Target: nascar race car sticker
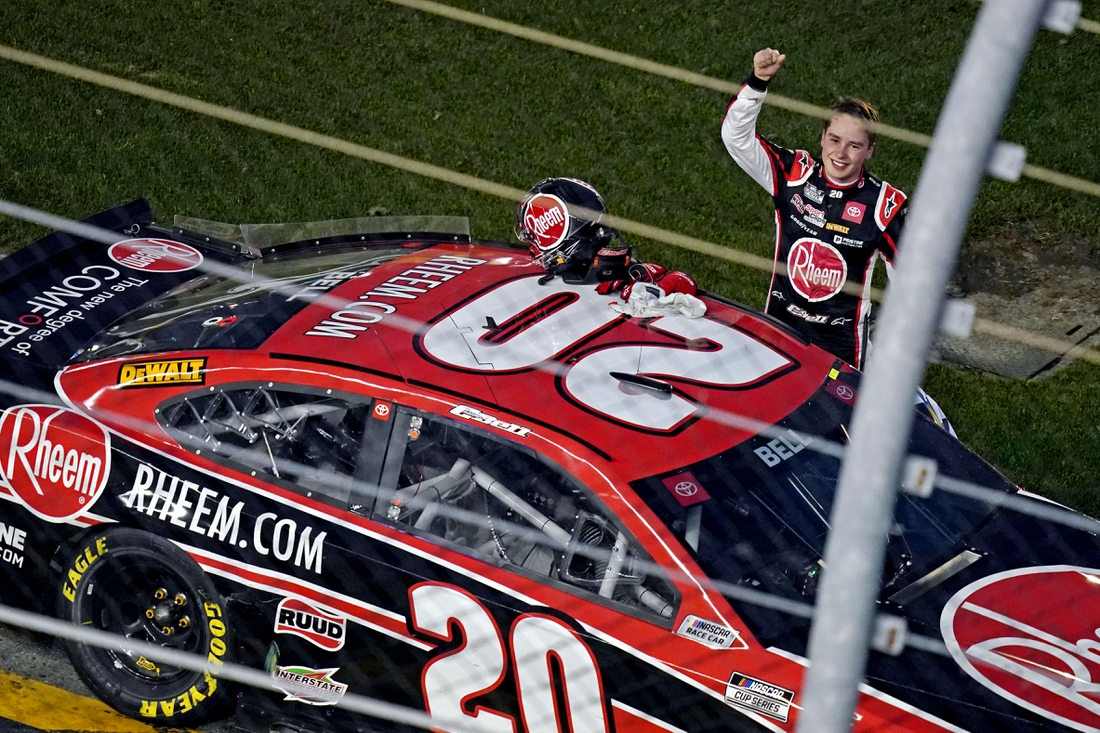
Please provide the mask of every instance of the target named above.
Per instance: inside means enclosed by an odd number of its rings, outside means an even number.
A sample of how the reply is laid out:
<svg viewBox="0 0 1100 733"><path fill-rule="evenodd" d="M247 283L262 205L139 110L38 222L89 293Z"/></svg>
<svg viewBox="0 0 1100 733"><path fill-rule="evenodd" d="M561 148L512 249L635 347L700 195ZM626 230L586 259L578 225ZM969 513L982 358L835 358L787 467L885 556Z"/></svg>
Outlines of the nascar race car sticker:
<svg viewBox="0 0 1100 733"><path fill-rule="evenodd" d="M146 238L124 240L113 244L108 250L108 256L115 262L128 268L147 272L162 273L184 272L195 268L202 264L204 258L201 252L190 245L166 239Z"/></svg>
<svg viewBox="0 0 1100 733"><path fill-rule="evenodd" d="M828 243L810 238L803 238L796 241L792 246L787 259L788 277L795 291L810 302L824 301L839 293L847 277L847 263L837 249Z"/></svg>
<svg viewBox="0 0 1100 733"><path fill-rule="evenodd" d="M87 512L104 491L110 471L110 438L106 430L96 422L74 411L54 405L30 404L10 407L0 414L0 487L6 489L35 515L51 523L67 522Z"/></svg>
<svg viewBox="0 0 1100 733"><path fill-rule="evenodd" d="M952 657L969 675L997 694L1033 712L1082 732L1100 730L1100 705L1095 696L1100 687L1100 621L1100 570L1070 566L1044 566L1011 570L985 577L958 591L941 613L941 632Z"/></svg>
<svg viewBox="0 0 1100 733"><path fill-rule="evenodd" d="M24 546L27 532L14 526L0 522L0 561L22 569Z"/></svg>
<svg viewBox="0 0 1100 733"><path fill-rule="evenodd" d="M725 696L725 701L732 706L762 714L784 723L788 721L790 708L796 695L794 691L734 671L727 685Z"/></svg>
<svg viewBox="0 0 1100 733"><path fill-rule="evenodd" d="M345 642L347 618L334 612L323 610L302 600L294 598L283 598L276 608L275 633L295 635L326 651L334 652L343 648Z"/></svg>
<svg viewBox="0 0 1100 733"><path fill-rule="evenodd" d="M327 531L318 532L311 526L299 526L294 519L281 517L271 512L263 512L251 520L252 514L243 511L246 503L242 500L232 501L230 497L217 491L141 463L137 468L132 486L119 496L128 509L140 512L206 537L244 549L251 546L256 553L321 574L322 570ZM251 533L247 526L252 521Z"/></svg>
<svg viewBox="0 0 1100 733"><path fill-rule="evenodd" d="M682 622L677 630L676 634L699 642L707 646L720 649L730 649L739 638L740 632L720 623L706 620L694 615L688 615Z"/></svg>
<svg viewBox="0 0 1100 733"><path fill-rule="evenodd" d="M206 357L147 361L124 364L119 368L118 385L123 388L169 386L184 384L189 385L201 385L205 383L205 375Z"/></svg>
<svg viewBox="0 0 1100 733"><path fill-rule="evenodd" d="M285 693L284 701L295 701L312 705L335 705L346 692L349 686L334 679L333 675L338 672L339 668L316 669L302 666L276 666L272 674L275 687Z"/></svg>

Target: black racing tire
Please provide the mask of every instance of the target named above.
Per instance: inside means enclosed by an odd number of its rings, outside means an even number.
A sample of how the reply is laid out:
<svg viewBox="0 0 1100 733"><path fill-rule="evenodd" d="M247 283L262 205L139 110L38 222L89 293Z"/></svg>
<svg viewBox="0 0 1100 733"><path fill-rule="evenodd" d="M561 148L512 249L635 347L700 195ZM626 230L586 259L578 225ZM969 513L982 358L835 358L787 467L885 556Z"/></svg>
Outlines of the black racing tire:
<svg viewBox="0 0 1100 733"><path fill-rule="evenodd" d="M188 555L167 540L144 531L118 527L89 532L67 557L59 582L57 617L87 628L94 628L223 662L231 661L233 639L225 603L208 577ZM214 676L150 660L145 656L65 641L72 664L87 686L101 699L125 715L157 725L191 726L230 715L234 698L229 686Z"/></svg>

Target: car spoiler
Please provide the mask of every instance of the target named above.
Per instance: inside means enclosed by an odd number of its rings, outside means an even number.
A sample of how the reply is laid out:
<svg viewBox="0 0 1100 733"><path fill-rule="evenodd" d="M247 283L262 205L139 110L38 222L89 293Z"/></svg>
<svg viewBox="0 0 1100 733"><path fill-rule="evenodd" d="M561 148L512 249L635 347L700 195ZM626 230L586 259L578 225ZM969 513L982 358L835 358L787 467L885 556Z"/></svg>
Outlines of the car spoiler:
<svg viewBox="0 0 1100 733"><path fill-rule="evenodd" d="M99 332L124 315L202 273L204 264L234 265L256 256L248 247L176 229L170 230L154 227L149 202L139 199L86 218L82 223L99 228L101 236L95 239L62 231L53 232L0 260L0 365L5 380L16 380L25 386L51 387L53 373Z"/></svg>

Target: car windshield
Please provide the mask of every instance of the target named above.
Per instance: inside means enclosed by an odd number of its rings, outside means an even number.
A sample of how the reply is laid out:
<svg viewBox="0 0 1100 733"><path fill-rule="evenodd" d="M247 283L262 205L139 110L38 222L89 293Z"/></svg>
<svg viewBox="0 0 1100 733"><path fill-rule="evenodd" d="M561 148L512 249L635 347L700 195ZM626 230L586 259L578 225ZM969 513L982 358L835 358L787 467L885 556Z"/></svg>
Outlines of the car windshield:
<svg viewBox="0 0 1100 733"><path fill-rule="evenodd" d="M703 570L713 579L809 602L815 595L840 467L840 459L814 449L815 440L846 445L852 408L835 395L837 382L830 380L821 391L776 426L777 432L757 437L706 460L633 483L633 488L698 560ZM899 491L883 580L887 595L965 550L965 538L993 513L991 506L938 490L926 499ZM931 421L917 416L908 452L936 459L940 474L1012 492L1016 487ZM857 374L846 374L841 377L854 392Z"/></svg>
<svg viewBox="0 0 1100 733"><path fill-rule="evenodd" d="M185 283L148 303L101 332L73 358L78 362L117 356L186 349L254 349L291 317L315 299L345 281L363 274L408 252L404 247L378 247L365 251L361 249L269 261L257 260L240 268L238 278L206 274Z"/></svg>

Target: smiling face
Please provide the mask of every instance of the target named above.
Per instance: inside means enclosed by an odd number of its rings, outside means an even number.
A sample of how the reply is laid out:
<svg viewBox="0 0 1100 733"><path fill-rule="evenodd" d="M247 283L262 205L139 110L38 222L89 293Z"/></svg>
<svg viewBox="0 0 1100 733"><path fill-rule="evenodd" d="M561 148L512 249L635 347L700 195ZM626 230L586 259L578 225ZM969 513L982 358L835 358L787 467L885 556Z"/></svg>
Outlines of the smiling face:
<svg viewBox="0 0 1100 733"><path fill-rule="evenodd" d="M873 155L874 145L863 120L848 114L839 114L832 118L822 134L822 159L825 172L833 184L846 185L858 179L865 162Z"/></svg>

